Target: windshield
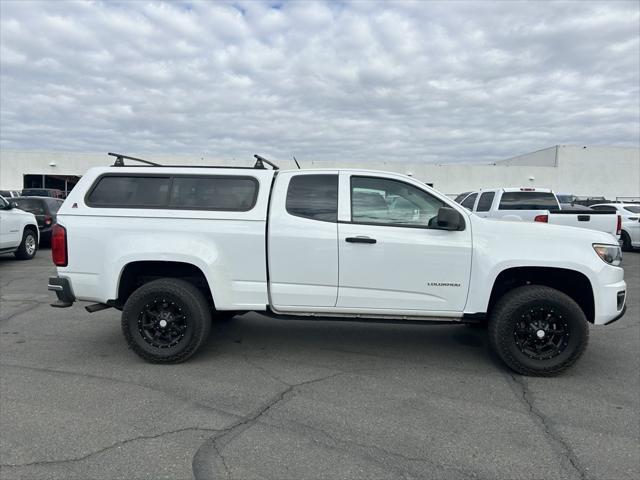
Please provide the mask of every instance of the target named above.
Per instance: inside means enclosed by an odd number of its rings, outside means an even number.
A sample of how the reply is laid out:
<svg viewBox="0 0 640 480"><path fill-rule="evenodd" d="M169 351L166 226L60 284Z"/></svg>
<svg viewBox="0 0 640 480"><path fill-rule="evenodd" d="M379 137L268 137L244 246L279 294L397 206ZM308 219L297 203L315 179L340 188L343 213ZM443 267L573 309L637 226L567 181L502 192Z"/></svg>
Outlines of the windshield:
<svg viewBox="0 0 640 480"><path fill-rule="evenodd" d="M640 213L640 206L625 206L624 209L632 213Z"/></svg>

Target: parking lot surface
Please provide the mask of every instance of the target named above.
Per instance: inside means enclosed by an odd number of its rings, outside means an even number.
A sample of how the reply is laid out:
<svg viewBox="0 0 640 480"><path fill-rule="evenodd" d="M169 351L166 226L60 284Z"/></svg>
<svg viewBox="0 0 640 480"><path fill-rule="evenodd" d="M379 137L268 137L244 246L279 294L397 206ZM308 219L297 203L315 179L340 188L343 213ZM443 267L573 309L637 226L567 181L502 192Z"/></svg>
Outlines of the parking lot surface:
<svg viewBox="0 0 640 480"><path fill-rule="evenodd" d="M557 378L527 378L511 373L490 353L484 331L459 325L400 325L270 319L251 313L215 327L207 347L185 364L165 366L147 364L129 351L120 331L119 312L112 309L88 315L80 304L68 309L51 309L52 296L46 289L47 278L53 271L49 250L41 250L34 261L17 261L11 256L0 257L0 370L0 478L157 479L247 479L254 478L293 479L341 478L345 479L430 478L447 479L640 479L640 303L640 253L626 253L624 261L629 288L628 313L612 326L591 328L590 344L583 358L567 373Z"/></svg>

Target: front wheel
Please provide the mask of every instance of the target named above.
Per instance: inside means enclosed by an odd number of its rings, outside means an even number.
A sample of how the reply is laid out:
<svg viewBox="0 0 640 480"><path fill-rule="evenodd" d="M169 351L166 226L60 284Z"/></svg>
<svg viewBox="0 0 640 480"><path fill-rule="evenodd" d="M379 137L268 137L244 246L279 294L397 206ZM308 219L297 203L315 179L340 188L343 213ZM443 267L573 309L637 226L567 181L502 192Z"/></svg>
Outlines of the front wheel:
<svg viewBox="0 0 640 480"><path fill-rule="evenodd" d="M491 315L489 323L489 338L493 348L504 362L512 369L520 374L534 376L551 376L559 374L574 364L584 352L588 342L588 325L584 312L572 298L557 290L544 286L530 285L516 288L504 295L497 303Z"/></svg>
<svg viewBox="0 0 640 480"><path fill-rule="evenodd" d="M179 279L168 278L155 280L145 284L132 293L124 305L121 324L123 333L131 349L142 358L153 363L180 363L192 356L207 339L211 325L211 314L208 302L200 290L190 283Z"/></svg>

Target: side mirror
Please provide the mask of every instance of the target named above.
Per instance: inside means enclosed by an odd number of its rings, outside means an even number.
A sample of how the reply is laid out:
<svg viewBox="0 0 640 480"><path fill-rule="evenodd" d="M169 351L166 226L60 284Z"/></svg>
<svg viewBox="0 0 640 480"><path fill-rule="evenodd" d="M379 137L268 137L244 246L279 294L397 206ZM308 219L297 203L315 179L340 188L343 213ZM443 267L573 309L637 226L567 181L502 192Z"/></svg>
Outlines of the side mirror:
<svg viewBox="0 0 640 480"><path fill-rule="evenodd" d="M14 208L15 208L15 204L11 201L6 201L1 203L2 206L1 209L6 210L10 210Z"/></svg>
<svg viewBox="0 0 640 480"><path fill-rule="evenodd" d="M464 225L464 221L461 214L453 208L447 207L442 207L438 210L438 214L436 218L436 224L435 228L443 230L457 231L463 229Z"/></svg>

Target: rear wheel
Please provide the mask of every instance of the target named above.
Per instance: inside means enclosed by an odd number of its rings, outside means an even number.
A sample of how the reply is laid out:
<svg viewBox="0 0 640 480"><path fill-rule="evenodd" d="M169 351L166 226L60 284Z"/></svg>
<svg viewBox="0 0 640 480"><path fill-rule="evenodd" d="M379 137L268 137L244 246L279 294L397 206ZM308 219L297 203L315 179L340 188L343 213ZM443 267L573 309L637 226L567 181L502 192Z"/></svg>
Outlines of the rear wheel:
<svg viewBox="0 0 640 480"><path fill-rule="evenodd" d="M186 360L193 355L206 340L209 334L211 323L211 312L207 301L202 292L190 283L179 279L168 278L150 281L133 292L124 305L121 324L124 335L131 349L142 358L152 363L178 363Z"/></svg>
<svg viewBox="0 0 640 480"><path fill-rule="evenodd" d="M23 260L28 260L33 258L36 254L38 247L38 239L37 232L31 228L26 228L24 231L22 241L17 249L14 254L16 258Z"/></svg>
<svg viewBox="0 0 640 480"><path fill-rule="evenodd" d="M560 291L544 286L530 285L514 289L503 296L497 303L493 310L489 324L489 337L493 348L504 362L513 370L523 375L540 376L551 376L559 374L574 364L583 353L588 343L588 325L584 313L575 301Z"/></svg>

